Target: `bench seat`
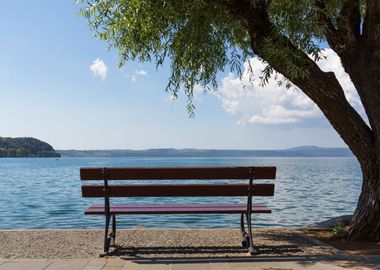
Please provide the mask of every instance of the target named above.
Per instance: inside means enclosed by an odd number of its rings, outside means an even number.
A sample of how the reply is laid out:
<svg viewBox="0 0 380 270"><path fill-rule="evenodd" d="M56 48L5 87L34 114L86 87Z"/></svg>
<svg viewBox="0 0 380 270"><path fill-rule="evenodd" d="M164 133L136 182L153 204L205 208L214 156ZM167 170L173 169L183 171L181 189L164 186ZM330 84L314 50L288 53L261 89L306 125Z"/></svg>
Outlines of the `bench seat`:
<svg viewBox="0 0 380 270"><path fill-rule="evenodd" d="M246 212L247 206L246 204L147 204L143 205L133 204L117 204L113 205L110 205L110 213L113 214L235 214L242 213ZM104 205L93 205L85 210L85 215L105 215L105 210ZM252 213L271 213L271 209L263 204L254 204L252 207Z"/></svg>

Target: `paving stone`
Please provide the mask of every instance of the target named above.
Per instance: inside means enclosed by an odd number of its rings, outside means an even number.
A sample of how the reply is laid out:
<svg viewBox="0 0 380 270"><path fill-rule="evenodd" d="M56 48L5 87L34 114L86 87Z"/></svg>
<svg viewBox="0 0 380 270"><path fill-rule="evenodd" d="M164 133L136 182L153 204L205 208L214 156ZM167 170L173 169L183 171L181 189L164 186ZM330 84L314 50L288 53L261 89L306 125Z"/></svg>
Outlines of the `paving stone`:
<svg viewBox="0 0 380 270"><path fill-rule="evenodd" d="M220 263L216 263L212 262L208 265L210 266L210 270L231 270L231 264L227 262Z"/></svg>
<svg viewBox="0 0 380 270"><path fill-rule="evenodd" d="M152 270L172 270L172 265L170 264L151 263L135 263L137 262L126 261L123 268L121 269L126 270Z"/></svg>
<svg viewBox="0 0 380 270"><path fill-rule="evenodd" d="M32 260L21 260L5 261L4 263L0 264L0 270L42 270L46 268L49 264L48 260L43 260L45 259L40 260L36 260L30 259Z"/></svg>
<svg viewBox="0 0 380 270"><path fill-rule="evenodd" d="M13 260L4 259L0 259L0 265L4 263L7 263L12 261Z"/></svg>
<svg viewBox="0 0 380 270"><path fill-rule="evenodd" d="M95 259L91 259L86 266L99 266L103 267L106 264L107 260L108 259L102 258L97 258Z"/></svg>
<svg viewBox="0 0 380 270"><path fill-rule="evenodd" d="M140 265L136 263L129 261L125 261L124 268L123 266L122 270L140 270Z"/></svg>
<svg viewBox="0 0 380 270"><path fill-rule="evenodd" d="M210 264L208 263L199 263L201 264L195 263L186 264L174 264L173 266L173 270L210 270Z"/></svg>
<svg viewBox="0 0 380 270"><path fill-rule="evenodd" d="M259 269L274 270L306 270L304 269L311 270L343 270L344 268L338 266L334 263L324 263L313 261L297 261L275 262L267 262L254 261L256 262L235 263L231 263L231 270L254 270Z"/></svg>
<svg viewBox="0 0 380 270"><path fill-rule="evenodd" d="M343 268L345 267L338 266L336 262L316 262L310 265L304 265L303 264L304 268L300 268L298 269L316 270L338 270L355 269L359 270L372 269L370 268L363 268L365 267L354 268L350 266L347 268ZM298 264L300 264L299 262Z"/></svg>
<svg viewBox="0 0 380 270"><path fill-rule="evenodd" d="M113 258L111 259L107 259L106 264L105 262L105 267L123 267L125 263L125 260L124 260L117 258Z"/></svg>
<svg viewBox="0 0 380 270"><path fill-rule="evenodd" d="M102 270L122 270L122 266L104 266L106 267L102 268Z"/></svg>
<svg viewBox="0 0 380 270"><path fill-rule="evenodd" d="M373 269L380 270L380 256L374 255L367 257L362 257L362 260L358 261L354 260L342 261L337 261L333 263L335 264L342 267L346 269L360 270L364 270Z"/></svg>
<svg viewBox="0 0 380 270"><path fill-rule="evenodd" d="M51 264L45 269L47 270L83 270L84 267L89 263L90 259L62 259L60 260L53 260Z"/></svg>
<svg viewBox="0 0 380 270"><path fill-rule="evenodd" d="M87 265L81 270L102 270L103 268L103 266L95 265Z"/></svg>

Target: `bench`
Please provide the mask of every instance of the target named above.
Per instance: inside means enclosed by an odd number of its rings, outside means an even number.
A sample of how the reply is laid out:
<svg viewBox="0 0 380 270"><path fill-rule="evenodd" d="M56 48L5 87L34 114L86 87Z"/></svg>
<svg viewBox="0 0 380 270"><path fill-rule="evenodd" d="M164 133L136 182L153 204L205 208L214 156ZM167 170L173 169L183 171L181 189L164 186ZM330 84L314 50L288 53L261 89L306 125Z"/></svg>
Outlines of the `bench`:
<svg viewBox="0 0 380 270"><path fill-rule="evenodd" d="M101 184L89 184L85 181L82 187L82 196L88 198L104 197L104 204L100 205L94 204L85 210L85 215L105 215L104 251L101 255L108 255L110 246L115 246L116 232L116 215L159 214L240 214L240 226L242 241L242 245L248 249L249 253L254 254L258 251L253 247L251 215L258 213L271 213L271 209L263 204L252 204L252 196L274 196L274 183L253 183L257 179L275 179L276 167L109 167L97 168L80 168L80 179L84 181L90 180L101 181ZM248 202L242 204L139 204L110 204L110 198L119 197L199 197L244 196ZM110 184L111 180L178 180L174 183L168 184L154 184L144 182L124 184ZM212 180L213 183L207 182L196 184L187 182L184 180ZM246 219L247 229L245 231L244 219ZM108 230L112 219L111 233Z"/></svg>

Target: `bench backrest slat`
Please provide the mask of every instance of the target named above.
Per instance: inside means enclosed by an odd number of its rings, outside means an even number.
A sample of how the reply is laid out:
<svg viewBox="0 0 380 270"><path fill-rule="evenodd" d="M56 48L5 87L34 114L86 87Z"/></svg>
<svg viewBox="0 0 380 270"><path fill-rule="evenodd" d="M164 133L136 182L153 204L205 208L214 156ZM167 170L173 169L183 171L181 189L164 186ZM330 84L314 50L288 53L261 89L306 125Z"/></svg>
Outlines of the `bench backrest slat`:
<svg viewBox="0 0 380 270"><path fill-rule="evenodd" d="M132 167L128 168L124 167L121 168L113 167L111 168L107 168L108 180L173 180L178 179L195 180L228 179L235 179L239 180L244 179L249 179L249 171L253 168L253 174L255 179L275 179L276 171L276 167L155 167ZM94 167L90 168L81 168L80 171L81 180L103 180L103 176L102 172L103 168L99 167L97 168Z"/></svg>
<svg viewBox="0 0 380 270"><path fill-rule="evenodd" d="M248 184L189 184L185 185L175 184L138 184L134 185L109 185L109 197L149 197L174 196L172 197L181 196L230 196L247 196L248 192ZM252 187L252 196L274 196L274 184L254 184ZM103 185L82 185L82 193L83 197L104 197Z"/></svg>

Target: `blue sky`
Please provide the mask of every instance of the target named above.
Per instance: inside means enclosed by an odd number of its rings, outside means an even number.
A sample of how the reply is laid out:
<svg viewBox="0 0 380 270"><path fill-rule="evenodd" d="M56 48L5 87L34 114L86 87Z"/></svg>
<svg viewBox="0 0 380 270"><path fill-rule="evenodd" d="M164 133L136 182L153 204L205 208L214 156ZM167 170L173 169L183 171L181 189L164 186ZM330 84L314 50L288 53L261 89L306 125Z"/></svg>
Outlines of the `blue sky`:
<svg viewBox="0 0 380 270"><path fill-rule="evenodd" d="M174 103L164 91L169 75L168 63L157 71L153 63L128 63L122 70L117 67L118 57L116 52L107 50L107 45L93 38L85 20L78 16L79 6L72 1L24 0L24 1L1 1L0 32L2 36L0 44L0 137L36 137L49 143L56 149L129 149L166 148L265 149L281 149L300 145L345 146L341 139L311 102L297 90L288 91L277 87L274 83L263 89L256 84L244 87L235 75L225 72L219 75L220 91L208 94L198 93L196 100L196 119L189 119L186 109L186 99L181 95ZM333 55L332 62L325 62L325 66L339 65ZM260 64L257 59L252 59L256 64L259 73ZM351 90L352 102L357 102L355 95ZM108 70L101 69L103 63Z"/></svg>

